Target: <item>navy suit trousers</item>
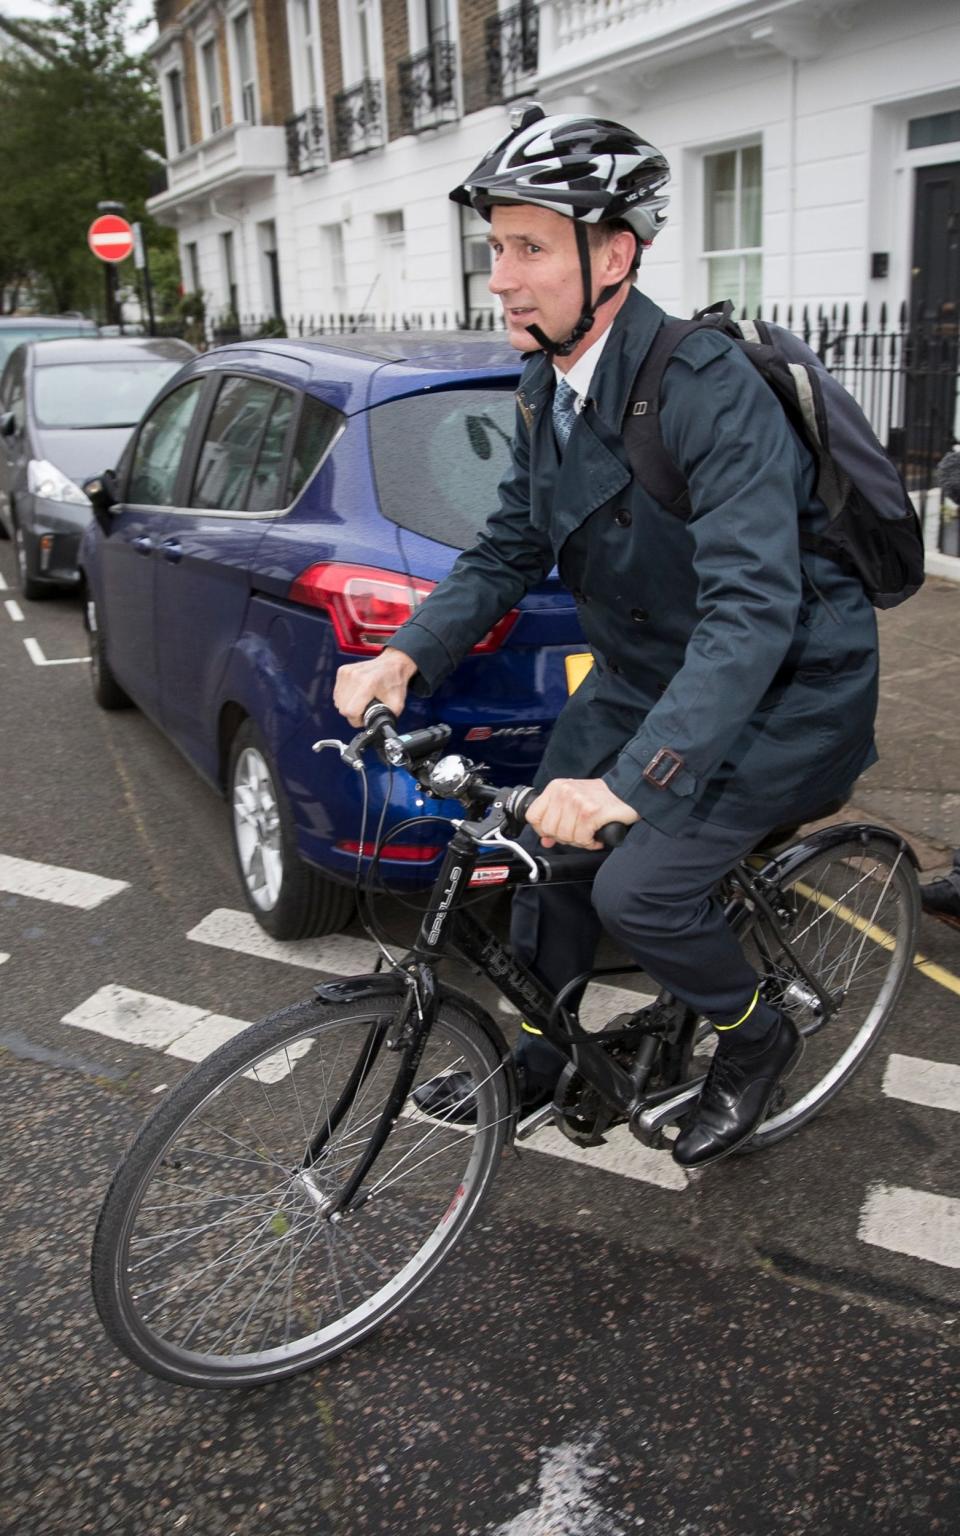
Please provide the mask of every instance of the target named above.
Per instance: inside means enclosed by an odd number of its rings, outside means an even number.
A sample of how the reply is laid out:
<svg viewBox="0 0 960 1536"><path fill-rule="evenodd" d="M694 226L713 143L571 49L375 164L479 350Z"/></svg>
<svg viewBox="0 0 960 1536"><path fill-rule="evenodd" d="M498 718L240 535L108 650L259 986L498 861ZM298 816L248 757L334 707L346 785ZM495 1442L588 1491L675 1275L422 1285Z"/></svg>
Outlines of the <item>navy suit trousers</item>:
<svg viewBox="0 0 960 1536"><path fill-rule="evenodd" d="M642 820L633 826L624 842L606 858L591 888L588 882L522 887L514 895L510 938L516 956L554 992L591 966L602 928L647 972L658 988L665 988L717 1025L733 1023L750 1007L758 981L713 892L717 883L770 832L769 822L735 829L689 818L680 831L669 836ZM555 1048L544 1039L524 1033L521 1058L534 1082L553 1082L563 1062ZM554 862L562 863L563 851L542 849L529 828L522 840Z"/></svg>

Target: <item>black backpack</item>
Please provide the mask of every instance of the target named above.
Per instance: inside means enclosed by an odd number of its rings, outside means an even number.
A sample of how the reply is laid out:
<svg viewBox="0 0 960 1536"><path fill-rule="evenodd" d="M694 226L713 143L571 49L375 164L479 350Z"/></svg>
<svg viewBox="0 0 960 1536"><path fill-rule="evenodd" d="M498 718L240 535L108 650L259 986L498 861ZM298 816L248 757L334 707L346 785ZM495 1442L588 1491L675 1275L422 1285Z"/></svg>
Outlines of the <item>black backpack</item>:
<svg viewBox="0 0 960 1536"><path fill-rule="evenodd" d="M801 548L825 554L859 578L869 599L878 608L893 608L917 592L924 581L924 550L920 522L899 473L872 430L858 404L805 343L783 327L762 321L734 321L729 301L699 312L691 321L667 317L636 377L623 424L624 443L635 478L659 504L685 520L692 510L686 481L665 450L658 425L662 374L682 338L707 325L732 338L774 392L796 431L813 456L817 467L816 493L830 514L827 526L816 536L801 535Z"/></svg>

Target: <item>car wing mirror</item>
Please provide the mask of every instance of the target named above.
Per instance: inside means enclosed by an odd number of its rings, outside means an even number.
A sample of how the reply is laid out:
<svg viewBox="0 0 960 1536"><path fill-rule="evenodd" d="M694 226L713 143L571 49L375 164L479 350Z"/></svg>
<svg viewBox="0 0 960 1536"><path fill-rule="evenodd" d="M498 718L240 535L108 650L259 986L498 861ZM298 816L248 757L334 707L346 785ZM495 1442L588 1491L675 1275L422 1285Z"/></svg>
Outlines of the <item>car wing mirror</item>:
<svg viewBox="0 0 960 1536"><path fill-rule="evenodd" d="M94 517L104 531L108 530L110 513L118 501L118 486L115 471L109 468L100 475L86 481L82 488L91 503Z"/></svg>
<svg viewBox="0 0 960 1536"><path fill-rule="evenodd" d="M5 411L0 416L0 437L9 437L15 434L17 427L15 414L11 411Z"/></svg>

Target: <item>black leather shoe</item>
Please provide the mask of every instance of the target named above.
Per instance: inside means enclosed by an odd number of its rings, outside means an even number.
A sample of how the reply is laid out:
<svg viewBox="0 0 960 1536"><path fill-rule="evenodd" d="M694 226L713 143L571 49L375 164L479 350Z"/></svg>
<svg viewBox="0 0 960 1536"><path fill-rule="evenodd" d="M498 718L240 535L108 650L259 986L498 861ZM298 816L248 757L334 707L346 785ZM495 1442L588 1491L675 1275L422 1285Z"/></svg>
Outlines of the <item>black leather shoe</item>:
<svg viewBox="0 0 960 1536"><path fill-rule="evenodd" d="M923 911L950 925L960 928L960 887L955 878L947 877L930 882L921 888L921 898Z"/></svg>
<svg viewBox="0 0 960 1536"><path fill-rule="evenodd" d="M672 1152L675 1161L685 1167L698 1167L724 1156L749 1139L765 1116L778 1083L798 1062L804 1048L804 1042L792 1020L782 1014L777 1024L771 1027L769 1040L751 1051L727 1045L721 1038L693 1113L675 1141Z"/></svg>
<svg viewBox="0 0 960 1536"><path fill-rule="evenodd" d="M413 1091L412 1099L419 1111L433 1119L452 1125L471 1125L476 1123L476 1101L472 1075L465 1071L458 1071L432 1078ZM520 1093L520 1109L522 1115L529 1114L549 1103L553 1098L554 1086L530 1084L521 1064L516 1068Z"/></svg>

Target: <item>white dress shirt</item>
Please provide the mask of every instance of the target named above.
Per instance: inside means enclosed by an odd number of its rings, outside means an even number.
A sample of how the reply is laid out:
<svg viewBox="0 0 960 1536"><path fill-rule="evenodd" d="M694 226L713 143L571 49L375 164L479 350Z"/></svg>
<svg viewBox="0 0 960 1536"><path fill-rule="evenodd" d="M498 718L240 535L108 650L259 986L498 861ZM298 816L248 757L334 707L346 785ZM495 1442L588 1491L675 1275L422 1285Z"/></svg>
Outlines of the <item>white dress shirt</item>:
<svg viewBox="0 0 960 1536"><path fill-rule="evenodd" d="M593 375L609 335L612 326L608 326L595 342L586 350L570 369L564 372L554 362L553 366L557 381L564 379L577 395L574 409L579 414L587 398Z"/></svg>

